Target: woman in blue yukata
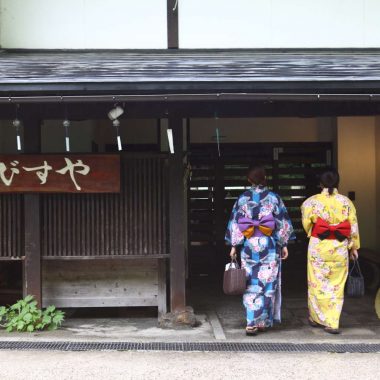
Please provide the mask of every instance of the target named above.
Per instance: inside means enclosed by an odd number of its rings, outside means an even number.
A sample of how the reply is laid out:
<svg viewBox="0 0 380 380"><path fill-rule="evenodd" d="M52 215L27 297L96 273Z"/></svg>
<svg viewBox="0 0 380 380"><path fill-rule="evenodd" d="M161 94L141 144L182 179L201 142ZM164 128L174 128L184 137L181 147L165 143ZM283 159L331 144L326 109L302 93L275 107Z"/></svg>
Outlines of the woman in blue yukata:
<svg viewBox="0 0 380 380"><path fill-rule="evenodd" d="M285 260L288 256L287 242L294 237L293 228L286 209L281 198L266 187L266 173L263 166L251 166L248 173L248 181L252 184L251 188L240 195L234 205L228 225L225 239L232 246L230 254L231 258L237 258L237 248L241 246L241 263L247 274L247 289L243 296L243 303L246 309L247 328L246 335L256 335L258 331L264 331L275 322L281 322L281 259Z"/></svg>

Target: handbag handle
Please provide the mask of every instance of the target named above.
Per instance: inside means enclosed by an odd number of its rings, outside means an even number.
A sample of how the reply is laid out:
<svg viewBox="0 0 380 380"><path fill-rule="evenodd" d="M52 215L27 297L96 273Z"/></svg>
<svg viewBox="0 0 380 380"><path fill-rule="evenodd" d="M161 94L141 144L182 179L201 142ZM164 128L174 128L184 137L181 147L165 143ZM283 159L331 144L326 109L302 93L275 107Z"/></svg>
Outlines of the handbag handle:
<svg viewBox="0 0 380 380"><path fill-rule="evenodd" d="M229 271L231 268L231 264L235 264L236 265L236 269L240 269L239 263L237 261L236 256L235 258L231 258L231 262L229 267Z"/></svg>
<svg viewBox="0 0 380 380"><path fill-rule="evenodd" d="M352 267L349 273L349 275L351 275L355 267L357 266L357 270L359 275L361 276L359 277L363 277L360 267L358 260L359 259L354 259L354 262Z"/></svg>

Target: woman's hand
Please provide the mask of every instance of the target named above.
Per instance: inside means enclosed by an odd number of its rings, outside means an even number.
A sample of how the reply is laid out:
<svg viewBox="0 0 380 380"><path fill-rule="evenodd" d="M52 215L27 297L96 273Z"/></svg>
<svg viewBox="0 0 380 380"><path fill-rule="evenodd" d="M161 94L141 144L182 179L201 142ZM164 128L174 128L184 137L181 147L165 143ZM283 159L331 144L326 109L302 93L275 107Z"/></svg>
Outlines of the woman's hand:
<svg viewBox="0 0 380 380"><path fill-rule="evenodd" d="M359 255L358 256L358 251L355 249L351 249L350 252L349 256L350 260L357 260Z"/></svg>
<svg viewBox="0 0 380 380"><path fill-rule="evenodd" d="M230 253L231 260L232 259L236 259L237 255L236 247L232 247Z"/></svg>
<svg viewBox="0 0 380 380"><path fill-rule="evenodd" d="M287 247L283 247L281 253L281 258L282 260L286 260L288 257L288 251Z"/></svg>

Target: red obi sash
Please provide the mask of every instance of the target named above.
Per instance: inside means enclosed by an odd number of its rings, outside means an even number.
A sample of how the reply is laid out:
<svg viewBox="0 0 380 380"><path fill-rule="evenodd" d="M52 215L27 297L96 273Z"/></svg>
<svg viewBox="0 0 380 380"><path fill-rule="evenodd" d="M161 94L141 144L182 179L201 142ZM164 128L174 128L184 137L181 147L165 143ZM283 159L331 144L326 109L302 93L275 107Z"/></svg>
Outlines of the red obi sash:
<svg viewBox="0 0 380 380"><path fill-rule="evenodd" d="M322 240L328 239L337 240L341 242L350 237L351 233L351 225L348 220L347 220L335 225L330 224L321 218L320 217L314 225L312 231L311 236L318 238Z"/></svg>

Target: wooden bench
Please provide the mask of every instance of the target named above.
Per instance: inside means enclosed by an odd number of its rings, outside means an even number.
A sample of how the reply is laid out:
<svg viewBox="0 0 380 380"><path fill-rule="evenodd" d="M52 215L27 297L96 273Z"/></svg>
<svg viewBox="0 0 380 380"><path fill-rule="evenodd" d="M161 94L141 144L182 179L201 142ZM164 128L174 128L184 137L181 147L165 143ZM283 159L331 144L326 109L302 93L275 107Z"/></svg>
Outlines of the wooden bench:
<svg viewBox="0 0 380 380"><path fill-rule="evenodd" d="M158 316L167 313L166 306L167 302L166 293L166 260L161 258L132 259L115 258L100 260L102 259L42 260L42 303L44 308L51 304L61 308L104 307L122 307L151 306L158 307Z"/></svg>
<svg viewBox="0 0 380 380"><path fill-rule="evenodd" d="M363 274L365 278L365 285L368 290L374 292L378 290L380 286L380 254L376 251L366 248L361 248L359 252L359 257Z"/></svg>

